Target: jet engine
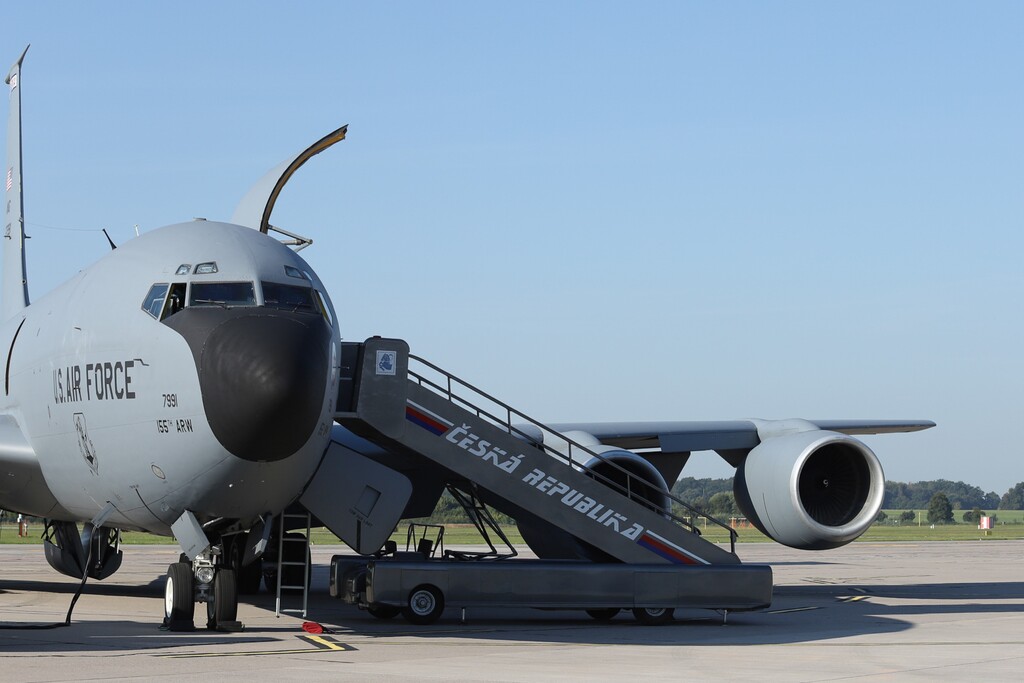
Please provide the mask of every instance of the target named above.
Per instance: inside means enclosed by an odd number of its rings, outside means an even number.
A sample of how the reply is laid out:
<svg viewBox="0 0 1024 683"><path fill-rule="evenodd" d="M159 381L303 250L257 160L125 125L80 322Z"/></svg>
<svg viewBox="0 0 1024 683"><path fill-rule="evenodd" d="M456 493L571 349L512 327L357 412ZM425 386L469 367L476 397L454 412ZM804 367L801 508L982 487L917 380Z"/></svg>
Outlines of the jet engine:
<svg viewBox="0 0 1024 683"><path fill-rule="evenodd" d="M657 511L671 511L671 503L668 492L668 487L662 475L649 461L635 453L609 446L588 446L591 450L600 456L591 459L583 465L589 476L608 485L624 495L627 491L631 499Z"/></svg>
<svg viewBox="0 0 1024 683"><path fill-rule="evenodd" d="M664 478L648 460L632 452L611 446L601 444L590 434L575 431L566 433L568 437L585 446L600 457L587 456L586 462L577 461L588 475L623 495L628 494L631 499L656 511L671 511L671 502ZM517 516L517 525L527 545L542 559L582 559L598 562L609 562L615 559L593 546L542 520L531 515ZM567 450L567 445L556 444L555 448L564 454ZM573 451L574 459L581 452L577 449Z"/></svg>
<svg viewBox="0 0 1024 683"><path fill-rule="evenodd" d="M884 493L884 476L878 458L864 443L844 434L819 429L768 438L752 450L738 469L734 481L734 491L738 507L756 527L777 542L799 549L818 550L835 548L849 543L865 532L875 519L881 507Z"/></svg>

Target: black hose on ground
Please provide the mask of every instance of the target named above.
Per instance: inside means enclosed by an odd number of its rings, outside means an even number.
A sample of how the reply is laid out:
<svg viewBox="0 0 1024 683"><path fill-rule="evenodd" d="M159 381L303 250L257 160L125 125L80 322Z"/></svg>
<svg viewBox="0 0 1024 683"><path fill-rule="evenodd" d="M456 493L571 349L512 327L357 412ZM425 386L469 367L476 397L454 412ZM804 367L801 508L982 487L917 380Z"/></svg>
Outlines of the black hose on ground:
<svg viewBox="0 0 1024 683"><path fill-rule="evenodd" d="M44 630L70 626L73 611L76 604L84 589L88 576L89 569L92 559L94 542L91 541L88 546L87 556L84 565L81 581L72 599L64 622L59 622L44 624L0 624L0 630Z"/></svg>

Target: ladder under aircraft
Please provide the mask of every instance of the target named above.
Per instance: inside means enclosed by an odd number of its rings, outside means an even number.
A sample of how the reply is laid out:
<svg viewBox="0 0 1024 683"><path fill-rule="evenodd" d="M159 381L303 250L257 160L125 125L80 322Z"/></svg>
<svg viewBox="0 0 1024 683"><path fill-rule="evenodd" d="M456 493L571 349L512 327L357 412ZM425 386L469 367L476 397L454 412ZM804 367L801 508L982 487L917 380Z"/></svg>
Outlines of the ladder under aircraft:
<svg viewBox="0 0 1024 683"><path fill-rule="evenodd" d="M651 489L652 484L569 438L550 429L426 361L409 354L408 346L403 340L372 338L361 344L348 344L344 356L355 356L351 374L343 375L336 420L357 434L386 447L420 455L488 493L488 504L515 517L516 510L526 511L620 561L628 564L731 565L740 564L735 552L736 531L709 517L709 522L727 529L731 538L729 550L703 539L695 526L678 512L699 514L682 501L669 495L673 510L638 496L635 491ZM615 476L607 478L582 466L593 458L602 459ZM560 444L558 451L547 444Z"/></svg>
<svg viewBox="0 0 1024 683"><path fill-rule="evenodd" d="M299 613L304 619L307 615L308 609L310 569L310 555L309 548L311 536L311 516L308 512L294 513L285 512L278 516L278 542L276 568L276 581L275 616L280 617L282 613ZM302 608L282 608L282 596L289 593L301 596ZM285 530L304 527L304 534L288 534ZM289 580L294 580L297 576L301 576L301 584L285 582ZM297 555L301 560L294 559ZM297 547L297 552L292 550Z"/></svg>

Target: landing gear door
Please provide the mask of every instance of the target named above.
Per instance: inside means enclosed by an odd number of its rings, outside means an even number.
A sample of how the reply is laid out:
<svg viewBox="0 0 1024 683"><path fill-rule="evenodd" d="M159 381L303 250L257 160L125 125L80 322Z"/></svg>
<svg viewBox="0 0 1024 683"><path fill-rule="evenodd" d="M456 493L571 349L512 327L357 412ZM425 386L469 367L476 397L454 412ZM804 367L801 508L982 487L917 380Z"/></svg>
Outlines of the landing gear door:
<svg viewBox="0 0 1024 683"><path fill-rule="evenodd" d="M412 483L402 474L336 443L332 443L321 465L299 502L326 525L334 534L361 554L370 554L380 549L398 523L412 493Z"/></svg>

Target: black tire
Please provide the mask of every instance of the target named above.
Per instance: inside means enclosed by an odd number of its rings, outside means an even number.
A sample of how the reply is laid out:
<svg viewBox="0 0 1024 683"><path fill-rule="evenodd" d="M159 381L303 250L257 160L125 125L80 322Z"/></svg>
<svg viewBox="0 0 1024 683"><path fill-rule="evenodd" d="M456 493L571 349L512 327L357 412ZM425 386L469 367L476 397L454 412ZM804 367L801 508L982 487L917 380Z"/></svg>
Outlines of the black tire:
<svg viewBox="0 0 1024 683"><path fill-rule="evenodd" d="M259 593L261 582L263 578L262 560L256 559L248 565L239 567L236 571L236 578L238 585L238 590L240 595L254 595Z"/></svg>
<svg viewBox="0 0 1024 683"><path fill-rule="evenodd" d="M261 571L263 584L267 592L271 594L276 594L277 586L277 570L276 561L269 561L261 564Z"/></svg>
<svg viewBox="0 0 1024 683"><path fill-rule="evenodd" d="M673 620L674 608L635 608L632 611L636 620L642 624L647 625L660 625L668 623Z"/></svg>
<svg viewBox="0 0 1024 683"><path fill-rule="evenodd" d="M237 621L238 594L235 571L222 567L216 572L212 587L213 591L213 599L207 603L207 629L216 630L224 623Z"/></svg>
<svg viewBox="0 0 1024 683"><path fill-rule="evenodd" d="M283 562L306 562L308 569L306 577L307 585L310 585L312 568L311 559L308 543L302 544L289 539L299 539L306 540L303 533L290 532L285 534L286 539L283 545ZM277 563L276 558L264 565L262 572L264 583L268 592L277 594ZM296 565L283 565L282 571L284 575L283 586L294 586L301 585L303 581L303 567ZM300 591L293 589L283 589L283 593L291 593Z"/></svg>
<svg viewBox="0 0 1024 683"><path fill-rule="evenodd" d="M411 623L418 625L426 625L436 622L440 617L444 609L444 598L442 592L434 586L425 584L411 590L409 597L409 604L400 611L404 618Z"/></svg>
<svg viewBox="0 0 1024 683"><path fill-rule="evenodd" d="M193 576L191 564L186 561L169 564L165 585L164 605L165 609L164 622L170 630L191 630L194 626L194 610L195 606L193 584Z"/></svg>
<svg viewBox="0 0 1024 683"><path fill-rule="evenodd" d="M369 614L378 619L384 620L391 619L401 613L401 608L391 605L378 604L374 605L369 605L366 610Z"/></svg>
<svg viewBox="0 0 1024 683"><path fill-rule="evenodd" d="M226 537L224 543L227 561L225 565L235 571L236 581L239 595L253 595L259 592L262 575L262 561L257 558L248 565L242 565L249 534L243 533Z"/></svg>
<svg viewBox="0 0 1024 683"><path fill-rule="evenodd" d="M600 609L589 609L585 612L593 619L599 621L610 621L622 610L618 608L602 608Z"/></svg>

